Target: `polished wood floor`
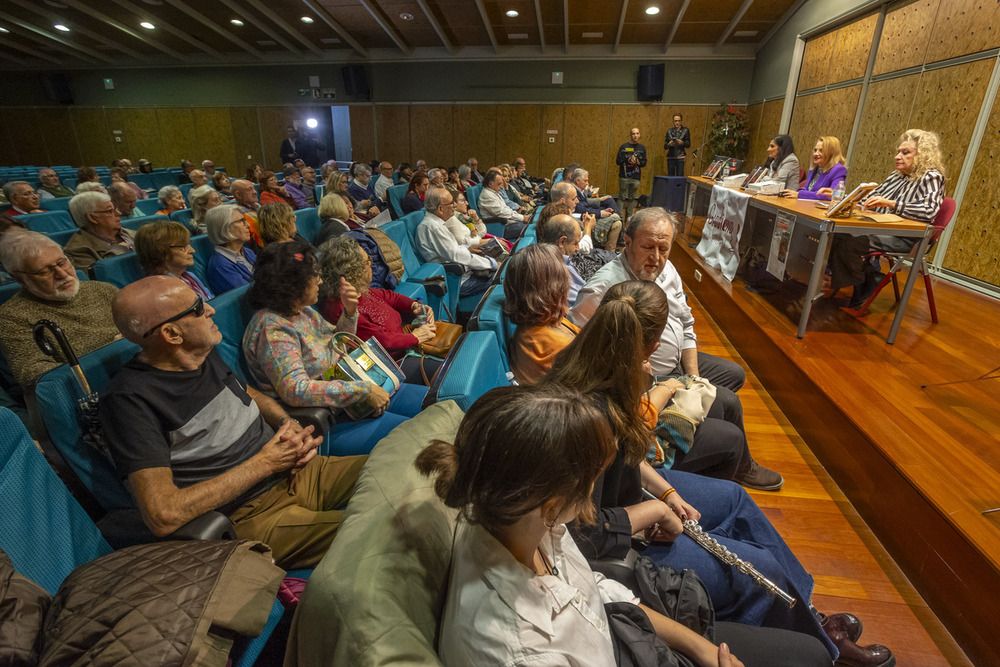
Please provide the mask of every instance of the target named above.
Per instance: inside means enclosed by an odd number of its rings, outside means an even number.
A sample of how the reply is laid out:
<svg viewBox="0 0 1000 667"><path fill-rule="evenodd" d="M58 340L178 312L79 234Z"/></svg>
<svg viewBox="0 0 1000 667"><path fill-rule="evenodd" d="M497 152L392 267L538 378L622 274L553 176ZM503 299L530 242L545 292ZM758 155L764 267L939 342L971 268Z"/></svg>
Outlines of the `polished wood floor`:
<svg viewBox="0 0 1000 667"><path fill-rule="evenodd" d="M862 618L865 628L861 643L882 643L893 649L899 665L929 667L972 664L911 585L814 456L752 372L747 372L747 383L740 393L751 448L757 461L782 473L786 483L779 493L750 492L816 581L813 603L819 610L829 612L852 611ZM695 314L700 350L747 365L695 298L689 297Z"/></svg>

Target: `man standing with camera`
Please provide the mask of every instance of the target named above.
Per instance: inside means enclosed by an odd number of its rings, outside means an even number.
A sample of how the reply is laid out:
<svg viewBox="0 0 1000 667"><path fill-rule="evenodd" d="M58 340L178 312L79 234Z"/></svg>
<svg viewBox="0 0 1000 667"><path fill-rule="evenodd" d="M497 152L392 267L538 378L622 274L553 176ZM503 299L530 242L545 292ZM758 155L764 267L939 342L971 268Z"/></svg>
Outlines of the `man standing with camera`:
<svg viewBox="0 0 1000 667"><path fill-rule="evenodd" d="M630 131L630 140L619 147L616 159L619 169L619 207L626 221L634 209L641 178L641 169L647 164L647 157L646 148L639 142L640 136L640 129L634 126Z"/></svg>

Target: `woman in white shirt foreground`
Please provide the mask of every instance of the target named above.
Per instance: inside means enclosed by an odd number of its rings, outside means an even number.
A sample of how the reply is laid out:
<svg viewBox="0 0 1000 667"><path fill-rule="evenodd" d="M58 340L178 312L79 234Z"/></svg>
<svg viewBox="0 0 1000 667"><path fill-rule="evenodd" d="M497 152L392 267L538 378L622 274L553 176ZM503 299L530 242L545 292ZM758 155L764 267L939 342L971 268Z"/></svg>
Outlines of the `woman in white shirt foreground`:
<svg viewBox="0 0 1000 667"><path fill-rule="evenodd" d="M605 417L579 393L562 387L514 387L495 388L481 397L469 410L456 433L454 446L437 440L417 457L416 466L425 475L436 475L435 489L446 505L460 510L448 595L440 631L439 654L445 665L614 665L616 653L603 604L613 602L639 603L660 639L701 666L742 667L725 643L718 646L693 631L643 605L622 585L593 573L563 524L576 519L593 520L592 488L595 480L615 456L616 447ZM812 665L830 657L815 639L787 631L716 623L716 636L764 657L761 661L747 665ZM584 441L598 446L579 446Z"/></svg>

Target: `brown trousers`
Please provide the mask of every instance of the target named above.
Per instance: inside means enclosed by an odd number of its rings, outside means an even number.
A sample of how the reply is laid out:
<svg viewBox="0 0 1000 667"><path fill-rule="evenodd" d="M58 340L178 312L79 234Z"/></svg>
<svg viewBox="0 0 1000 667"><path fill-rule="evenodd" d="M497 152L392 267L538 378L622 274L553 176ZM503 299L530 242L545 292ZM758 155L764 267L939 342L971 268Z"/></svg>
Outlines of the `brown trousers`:
<svg viewBox="0 0 1000 667"><path fill-rule="evenodd" d="M343 507L353 494L359 474L368 456L332 457L317 456L293 476L280 482L235 511L230 517L240 538L262 541L271 547L276 564L287 570L315 567L326 553L343 519Z"/></svg>

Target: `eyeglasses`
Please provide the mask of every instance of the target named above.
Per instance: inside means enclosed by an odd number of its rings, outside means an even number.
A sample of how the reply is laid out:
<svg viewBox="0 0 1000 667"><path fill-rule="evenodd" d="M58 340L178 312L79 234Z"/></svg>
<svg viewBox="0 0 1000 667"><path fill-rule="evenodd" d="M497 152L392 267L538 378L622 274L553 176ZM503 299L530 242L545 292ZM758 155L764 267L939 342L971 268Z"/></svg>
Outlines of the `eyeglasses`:
<svg viewBox="0 0 1000 667"><path fill-rule="evenodd" d="M118 209L114 206L109 209L97 210L93 211L94 214L114 214L118 213Z"/></svg>
<svg viewBox="0 0 1000 667"><path fill-rule="evenodd" d="M192 245L189 241L188 243L181 245L170 245L169 248L174 249L185 249L192 248Z"/></svg>
<svg viewBox="0 0 1000 667"><path fill-rule="evenodd" d="M205 304L202 297L198 296L194 304L180 313L163 321L149 329L146 333L143 334L143 338L149 337L161 327L165 325L179 320L187 316L192 314L196 317L204 316Z"/></svg>
<svg viewBox="0 0 1000 667"><path fill-rule="evenodd" d="M57 268L65 272L72 272L73 268L71 262L67 257L63 256L62 258L53 264L45 266L36 271L15 271L20 274L31 275L39 278L46 279L50 278L54 273Z"/></svg>

